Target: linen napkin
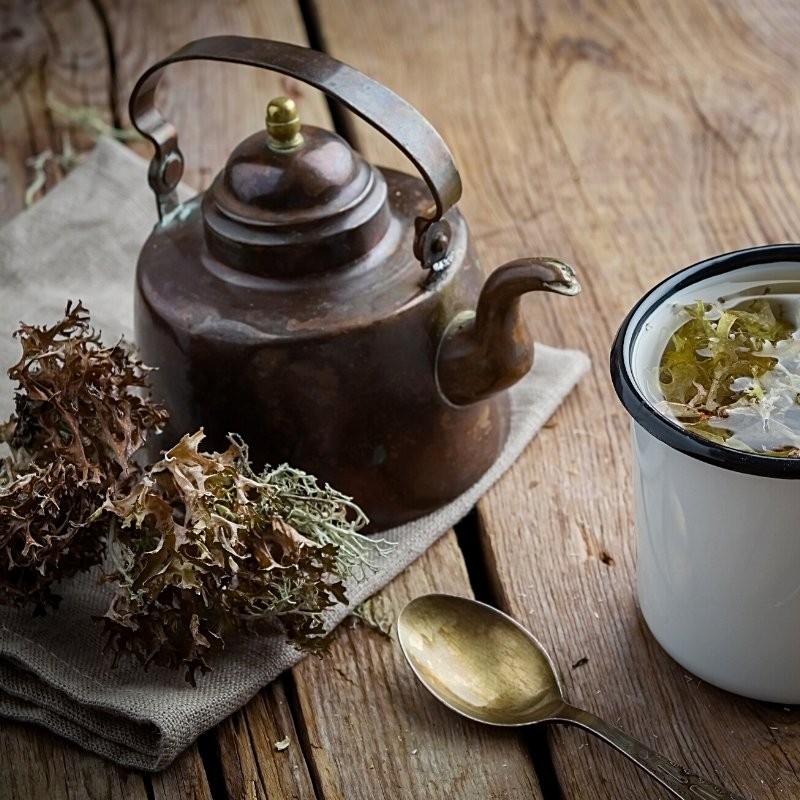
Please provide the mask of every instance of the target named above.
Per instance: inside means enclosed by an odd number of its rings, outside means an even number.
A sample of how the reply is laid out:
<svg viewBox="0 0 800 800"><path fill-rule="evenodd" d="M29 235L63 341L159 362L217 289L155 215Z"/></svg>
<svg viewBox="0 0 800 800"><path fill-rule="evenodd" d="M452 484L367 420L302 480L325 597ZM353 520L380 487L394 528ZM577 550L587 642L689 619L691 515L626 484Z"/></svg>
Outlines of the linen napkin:
<svg viewBox="0 0 800 800"><path fill-rule="evenodd" d="M213 672L199 677L197 689L189 686L178 672L126 663L112 669L108 657L102 654L102 628L90 619L106 610L112 587L99 585L95 574L86 574L56 587L63 599L59 611L35 619L29 611L0 607L0 716L34 722L124 766L154 771L164 768L199 735L244 705L256 692L303 656L279 637L244 637L228 644L224 652L212 662ZM20 320L34 324L51 324L62 316L67 299L82 299L107 344L124 335L132 341L132 286L137 253L156 221L155 202L146 180L147 164L130 150L110 139L100 141L88 159L38 203L0 228L0 421L13 411L13 386L5 371L19 358L19 344L10 337ZM380 534L397 545L388 558L378 559L378 572L347 588L353 605L359 604L401 572L462 517L513 462L589 366L584 353L537 345L534 371L513 389L511 434L500 458L478 483L447 506L430 515ZM346 617L350 610L342 606L332 610L328 620L333 626Z"/></svg>

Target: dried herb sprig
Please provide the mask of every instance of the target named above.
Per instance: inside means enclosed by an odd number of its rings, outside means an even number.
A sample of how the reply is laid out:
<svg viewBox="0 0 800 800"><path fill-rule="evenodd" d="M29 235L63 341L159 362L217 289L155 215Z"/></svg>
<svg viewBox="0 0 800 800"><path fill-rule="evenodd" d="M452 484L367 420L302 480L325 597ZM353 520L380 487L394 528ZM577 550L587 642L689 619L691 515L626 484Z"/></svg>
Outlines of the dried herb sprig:
<svg viewBox="0 0 800 800"><path fill-rule="evenodd" d="M302 649L317 649L326 642L323 610L348 599L341 578L361 575L372 566L371 557L387 552L389 544L356 533L367 520L351 500L328 486L321 487L314 477L285 465L255 475L250 466L245 445L234 437L225 453L204 453L199 450L203 432L187 435L158 462L148 469L126 497L108 499L103 508L117 518L110 544L117 570L109 577L118 583L118 590L103 620L108 632L108 647L117 655L128 654L142 663L185 668L187 680L194 684L196 670L208 671L207 656L221 649L230 633L260 631L280 625L290 641Z"/></svg>
<svg viewBox="0 0 800 800"><path fill-rule="evenodd" d="M87 135L94 144L103 135L125 142L141 140L143 137L133 127L117 128L106 122L102 110L92 107L72 107L61 102L49 91L45 99L47 109L69 126L61 131L62 148L60 153L47 149L35 154L25 161L33 175L24 193L24 203L27 208L43 194L47 183L48 173L53 170L62 175L68 173L81 163L86 154L75 149L72 144L71 131Z"/></svg>
<svg viewBox="0 0 800 800"><path fill-rule="evenodd" d="M102 504L107 493L125 493L140 471L132 458L150 433L160 428L167 414L136 393L146 387L146 369L120 344L103 348L98 334L90 327L88 310L80 303L67 305L64 318L49 328L22 324L16 334L22 347L22 358L7 372L18 384L15 415L0 426L0 442L6 442L11 450L0 467L0 604L34 604L38 612L59 603L51 584L98 564L103 558L106 524L90 516Z"/></svg>

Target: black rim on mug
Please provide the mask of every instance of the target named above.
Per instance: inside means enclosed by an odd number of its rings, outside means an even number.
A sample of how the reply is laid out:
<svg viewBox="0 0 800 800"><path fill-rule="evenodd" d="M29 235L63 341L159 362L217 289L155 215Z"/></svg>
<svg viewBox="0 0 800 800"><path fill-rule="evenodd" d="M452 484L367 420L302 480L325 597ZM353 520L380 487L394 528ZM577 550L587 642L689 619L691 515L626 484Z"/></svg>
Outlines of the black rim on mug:
<svg viewBox="0 0 800 800"><path fill-rule="evenodd" d="M610 357L611 378L617 395L633 420L653 436L672 448L685 454L716 466L742 473L779 478L800 478L800 459L766 456L729 448L694 434L658 411L646 397L639 382L636 378L632 364L634 347L654 311L662 306L678 293L702 282L721 278L743 268L791 263L797 264L797 281L800 282L800 244L780 244L746 249L715 256L683 269L664 280L644 295L625 318L613 342Z"/></svg>

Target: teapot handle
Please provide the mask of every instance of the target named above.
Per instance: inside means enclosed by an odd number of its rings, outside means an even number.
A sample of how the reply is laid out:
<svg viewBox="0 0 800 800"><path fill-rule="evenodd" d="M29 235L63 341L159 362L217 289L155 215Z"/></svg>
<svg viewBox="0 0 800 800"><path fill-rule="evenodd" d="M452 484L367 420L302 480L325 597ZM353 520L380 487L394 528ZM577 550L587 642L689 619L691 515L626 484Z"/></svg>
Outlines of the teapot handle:
<svg viewBox="0 0 800 800"><path fill-rule="evenodd" d="M183 173L183 156L178 147L176 128L161 116L154 104L155 93L163 69L173 63L194 60L220 61L262 67L299 79L337 99L373 126L397 146L414 164L432 193L435 206L429 214L415 219L414 255L425 268L441 269L446 266L450 237L450 225L441 216L461 198L461 181L449 149L431 124L407 102L375 80L322 52L287 43L239 36L215 36L192 41L145 71L135 85L129 103L130 118L135 128L155 145L155 154L149 166L149 183L156 196L159 216L161 220L179 206L176 189Z"/></svg>

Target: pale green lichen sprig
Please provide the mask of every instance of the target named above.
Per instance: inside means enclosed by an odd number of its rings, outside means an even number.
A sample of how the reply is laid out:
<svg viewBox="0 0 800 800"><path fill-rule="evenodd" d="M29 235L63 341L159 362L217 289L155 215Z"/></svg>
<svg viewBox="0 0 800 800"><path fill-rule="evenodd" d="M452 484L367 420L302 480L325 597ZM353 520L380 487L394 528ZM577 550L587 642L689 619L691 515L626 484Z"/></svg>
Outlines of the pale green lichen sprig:
<svg viewBox="0 0 800 800"><path fill-rule="evenodd" d="M185 669L187 679L193 683L196 670L209 670L208 657L222 648L229 634L282 629L289 641L304 650L320 649L329 640L324 611L348 600L344 579L364 576L373 566L373 559L387 553L389 545L358 534L367 519L351 499L327 486L321 487L312 475L285 465L256 474L249 464L246 447L235 436L225 453L205 453L199 450L203 432L187 435L144 474L138 485L125 498L108 500L103 509L117 518L113 536L115 572L110 577L119 587L103 619L108 632L108 648L115 653L129 655L143 663Z"/></svg>

